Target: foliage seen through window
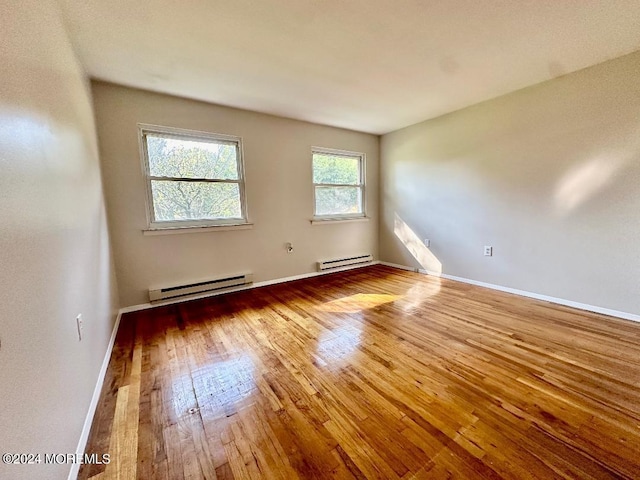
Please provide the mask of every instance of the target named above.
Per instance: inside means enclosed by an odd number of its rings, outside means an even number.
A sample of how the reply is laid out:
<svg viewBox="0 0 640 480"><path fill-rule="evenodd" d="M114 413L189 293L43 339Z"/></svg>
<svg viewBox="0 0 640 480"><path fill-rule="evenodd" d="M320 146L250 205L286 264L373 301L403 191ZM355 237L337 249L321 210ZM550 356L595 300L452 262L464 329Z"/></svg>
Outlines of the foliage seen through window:
<svg viewBox="0 0 640 480"><path fill-rule="evenodd" d="M315 192L315 217L334 217L339 218L364 216L364 175L363 170L364 156L360 154L344 154L325 150L313 152L313 180Z"/></svg>
<svg viewBox="0 0 640 480"><path fill-rule="evenodd" d="M169 135L158 132L145 132L144 137L148 167L151 198L153 205L153 223L167 224L178 221L181 226L196 222L209 224L228 223L234 220L245 221L242 203L242 183L239 152L239 141L230 141L205 138L180 138L176 135Z"/></svg>

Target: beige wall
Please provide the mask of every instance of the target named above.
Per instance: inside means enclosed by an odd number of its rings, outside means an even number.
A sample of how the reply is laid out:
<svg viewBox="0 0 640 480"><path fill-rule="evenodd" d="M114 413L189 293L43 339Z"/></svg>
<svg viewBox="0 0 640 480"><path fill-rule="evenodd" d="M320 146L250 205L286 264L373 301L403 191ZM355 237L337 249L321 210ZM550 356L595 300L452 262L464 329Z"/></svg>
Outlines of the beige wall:
<svg viewBox="0 0 640 480"><path fill-rule="evenodd" d="M0 23L0 288L0 451L21 453L70 453L75 452L114 322L117 296L110 252L89 86L74 57L55 6L47 0L4 1ZM71 465L10 466L0 463L0 479L66 479ZM84 317L84 340L78 342L75 317L81 312Z"/></svg>
<svg viewBox="0 0 640 480"><path fill-rule="evenodd" d="M192 281L213 276L252 271L256 282L313 272L316 261L357 253L377 254L378 136L371 135L199 102L98 82L92 84L112 237L122 307L148 302L148 287ZM249 230L223 231L146 236L141 232L146 228L145 189L139 153L137 122L242 136L245 162L247 202L250 220L255 226ZM367 205L370 222L312 225L311 145L363 152L367 154ZM286 242L293 242L294 254L286 254Z"/></svg>
<svg viewBox="0 0 640 480"><path fill-rule="evenodd" d="M384 135L381 140L381 201L380 260L435 270L453 275L630 313L640 314L640 79L640 53L636 53L426 122ZM483 245L494 246L494 257L483 257ZM431 249L425 249L418 241L431 238Z"/></svg>

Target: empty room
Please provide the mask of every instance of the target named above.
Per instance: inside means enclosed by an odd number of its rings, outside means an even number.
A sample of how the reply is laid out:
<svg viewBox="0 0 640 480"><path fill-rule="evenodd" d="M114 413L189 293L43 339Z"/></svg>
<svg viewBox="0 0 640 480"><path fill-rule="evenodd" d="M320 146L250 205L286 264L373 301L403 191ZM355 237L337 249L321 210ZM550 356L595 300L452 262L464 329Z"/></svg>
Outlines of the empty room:
<svg viewBox="0 0 640 480"><path fill-rule="evenodd" d="M4 0L0 26L0 478L9 480L212 479L640 479L640 1L585 1L197 0L192 2L100 0Z"/></svg>

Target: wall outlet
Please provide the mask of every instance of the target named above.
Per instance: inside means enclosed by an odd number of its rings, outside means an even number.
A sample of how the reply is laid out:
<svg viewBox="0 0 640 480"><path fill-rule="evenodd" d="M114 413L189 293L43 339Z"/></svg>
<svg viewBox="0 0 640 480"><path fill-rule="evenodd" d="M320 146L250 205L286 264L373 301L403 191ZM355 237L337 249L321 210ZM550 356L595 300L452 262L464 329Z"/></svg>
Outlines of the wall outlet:
<svg viewBox="0 0 640 480"><path fill-rule="evenodd" d="M426 239L425 237L424 241L424 245L427 247L430 247L430 239Z"/></svg>
<svg viewBox="0 0 640 480"><path fill-rule="evenodd" d="M83 327L83 319L82 314L79 314L76 318L77 327L78 339L80 341L82 341Z"/></svg>
<svg viewBox="0 0 640 480"><path fill-rule="evenodd" d="M493 252L493 247L491 246L484 246L484 255L487 256L492 256Z"/></svg>

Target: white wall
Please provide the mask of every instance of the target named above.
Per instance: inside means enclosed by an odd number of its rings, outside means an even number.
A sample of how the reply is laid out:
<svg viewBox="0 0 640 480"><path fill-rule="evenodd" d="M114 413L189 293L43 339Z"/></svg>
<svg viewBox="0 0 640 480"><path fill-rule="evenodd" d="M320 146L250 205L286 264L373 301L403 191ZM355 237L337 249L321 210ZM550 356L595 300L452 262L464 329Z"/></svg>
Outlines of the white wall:
<svg viewBox="0 0 640 480"><path fill-rule="evenodd" d="M254 272L254 281L281 278L315 271L315 261L364 252L377 256L378 172L379 137L371 135L199 102L94 81L93 91L110 224L122 305L127 306L148 302L148 288L246 271ZM145 189L138 146L137 122L241 136L243 141L249 220L255 224L251 230L222 231L149 236L142 235L146 225ZM310 148L318 146L362 152L367 155L367 213L372 219L368 222L319 225L311 225L313 198ZM285 248L287 242L293 242L295 253L287 254Z"/></svg>
<svg viewBox="0 0 640 480"><path fill-rule="evenodd" d="M0 184L0 451L19 453L71 453L75 452L115 318L117 294L109 244L89 86L77 63L63 29L56 6L47 0L3 1L0 20ZM0 479L47 479L66 478L71 465L8 466L0 463ZM78 342L75 319L80 312L85 320L83 342Z"/></svg>
<svg viewBox="0 0 640 480"><path fill-rule="evenodd" d="M636 53L382 136L381 143L381 203L380 260L445 272L443 273L630 313L640 314L640 94L640 53ZM483 257L483 245L494 246L494 257ZM432 241L430 250L419 243L426 237Z"/></svg>

